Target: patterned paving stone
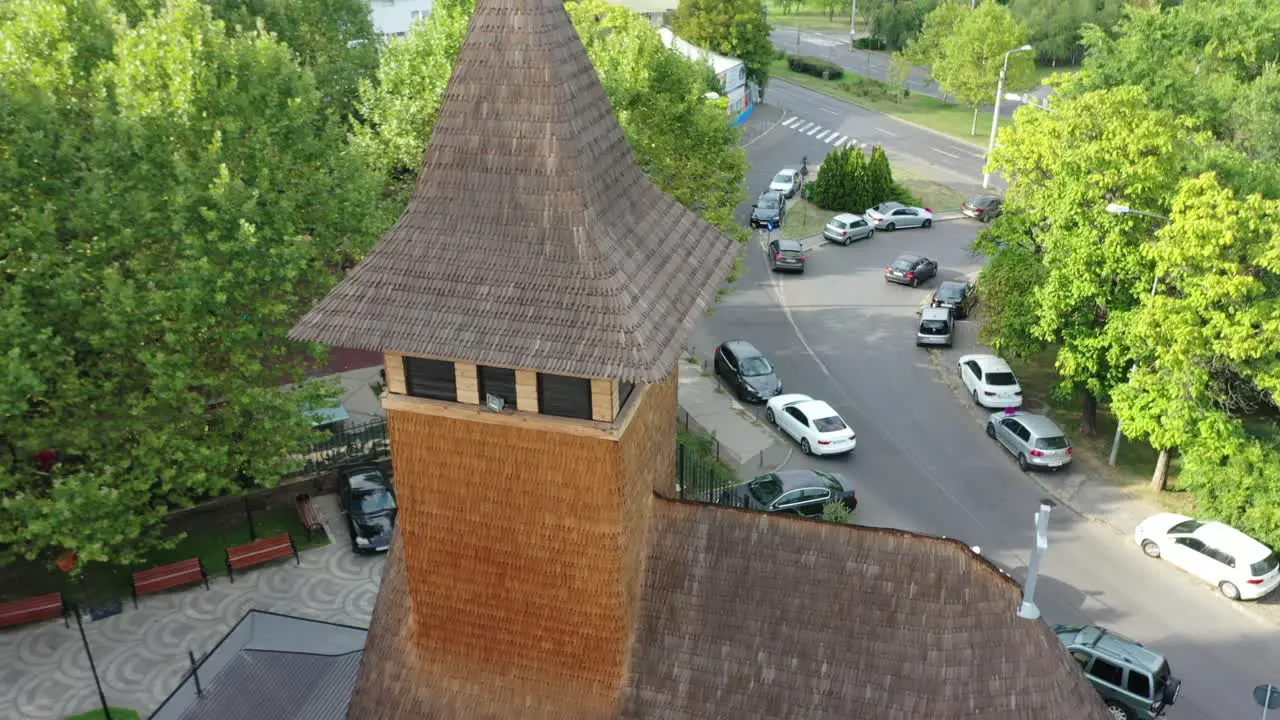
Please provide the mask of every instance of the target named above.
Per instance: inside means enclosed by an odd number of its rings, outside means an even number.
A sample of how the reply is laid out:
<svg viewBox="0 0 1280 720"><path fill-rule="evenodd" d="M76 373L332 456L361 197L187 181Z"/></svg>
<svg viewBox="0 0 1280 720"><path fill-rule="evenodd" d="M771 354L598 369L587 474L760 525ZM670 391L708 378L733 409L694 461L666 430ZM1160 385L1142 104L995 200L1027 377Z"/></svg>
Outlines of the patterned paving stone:
<svg viewBox="0 0 1280 720"><path fill-rule="evenodd" d="M357 557L351 551L340 522L326 523L338 540L325 547L303 552L300 566L283 562L246 572L232 583L224 577L212 579L209 591L200 586L183 591L141 598L137 609L126 599L123 613L94 623L85 618L85 629L109 703L134 708L146 714L154 710L177 685L189 664L186 652L207 653L249 609L259 609L360 626L368 626L381 576L383 556ZM0 631L0 719L56 720L95 708L98 703L89 666L74 624L67 629L60 620Z"/></svg>

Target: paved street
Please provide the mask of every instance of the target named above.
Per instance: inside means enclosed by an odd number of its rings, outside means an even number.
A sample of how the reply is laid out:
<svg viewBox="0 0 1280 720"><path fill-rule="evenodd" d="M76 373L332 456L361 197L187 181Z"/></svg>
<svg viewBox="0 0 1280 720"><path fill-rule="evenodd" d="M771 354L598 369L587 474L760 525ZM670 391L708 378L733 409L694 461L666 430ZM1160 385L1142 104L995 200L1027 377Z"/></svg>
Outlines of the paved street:
<svg viewBox="0 0 1280 720"><path fill-rule="evenodd" d="M770 276L757 247L751 248L750 272L700 327L696 347L712 347L717 339L744 336L770 355L791 392L804 392L831 402L859 432L859 450L855 459L812 459L799 456L789 464L839 468L856 482L861 502L856 521L950 536L981 547L988 556L1021 577L1033 539L1032 516L1044 491L1016 468L1014 461L985 436L980 414L954 390L947 376L963 348L937 354L914 347L914 314L940 280L975 275L981 261L966 250L979 225L963 220L939 223L934 229L883 233L847 248L824 244L813 249L810 270L802 276ZM1129 539L1060 507L1052 516L1050 548L1037 599L1047 621L1101 623L1164 652L1184 684L1182 697L1168 715L1175 720L1217 720L1258 717L1250 692L1256 684L1280 680L1280 649L1276 628L1218 596L1214 590L1165 565L1146 558ZM918 290L884 283L881 269L903 250L925 254L940 262L940 277ZM1072 472L1037 477L1044 483L1073 483ZM972 346L976 334L971 322L961 322L963 339Z"/></svg>
<svg viewBox="0 0 1280 720"><path fill-rule="evenodd" d="M806 55L827 60L843 68L850 73L884 82L889 82L891 62L888 52L851 49L847 33L808 31L785 26L786 18L775 18L773 24L775 28L771 35L771 42L776 49L792 54ZM931 79L928 67L914 67L906 83L911 92L943 99L948 99L937 84ZM1001 116L1008 117L1023 103L1005 100L1001 106Z"/></svg>

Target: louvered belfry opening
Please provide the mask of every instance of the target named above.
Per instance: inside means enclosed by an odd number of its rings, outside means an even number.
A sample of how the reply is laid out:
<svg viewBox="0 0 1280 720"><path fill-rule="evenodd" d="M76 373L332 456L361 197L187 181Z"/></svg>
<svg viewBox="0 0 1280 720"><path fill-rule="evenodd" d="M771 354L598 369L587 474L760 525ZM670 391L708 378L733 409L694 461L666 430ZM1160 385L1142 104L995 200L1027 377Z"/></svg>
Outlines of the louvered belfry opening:
<svg viewBox="0 0 1280 720"><path fill-rule="evenodd" d="M620 701L635 624L654 493L673 484L676 400L675 366L688 333L727 275L738 250L736 243L659 191L640 170L568 15L558 0L479 0L436 122L412 199L400 219L362 262L292 330L292 339L385 352L388 393L384 397L400 513L384 586L400 589L380 594L350 715L353 719L399 717L575 717L607 715ZM501 413L486 405L489 394L503 399Z"/></svg>

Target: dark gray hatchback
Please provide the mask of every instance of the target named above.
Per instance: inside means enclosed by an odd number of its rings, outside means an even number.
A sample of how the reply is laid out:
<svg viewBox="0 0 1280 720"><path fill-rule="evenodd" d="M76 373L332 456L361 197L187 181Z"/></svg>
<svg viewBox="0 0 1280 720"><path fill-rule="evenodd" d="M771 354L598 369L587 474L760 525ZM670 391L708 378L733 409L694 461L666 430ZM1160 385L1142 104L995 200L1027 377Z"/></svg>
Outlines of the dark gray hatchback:
<svg viewBox="0 0 1280 720"><path fill-rule="evenodd" d="M778 239L770 242L768 248L770 269L773 271L786 270L803 273L806 267L806 257L803 246L798 240Z"/></svg>

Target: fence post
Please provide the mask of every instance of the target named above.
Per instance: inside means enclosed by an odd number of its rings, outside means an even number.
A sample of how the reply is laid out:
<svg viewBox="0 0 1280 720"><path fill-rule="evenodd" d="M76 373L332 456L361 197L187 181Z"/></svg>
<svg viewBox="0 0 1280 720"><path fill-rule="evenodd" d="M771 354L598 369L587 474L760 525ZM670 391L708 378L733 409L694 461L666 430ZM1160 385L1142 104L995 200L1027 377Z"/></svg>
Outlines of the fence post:
<svg viewBox="0 0 1280 720"><path fill-rule="evenodd" d="M202 696L202 687L198 676L196 660L193 652L189 648L188 652L191 668L190 672L195 684L197 696Z"/></svg>
<svg viewBox="0 0 1280 720"><path fill-rule="evenodd" d="M678 442L677 445L677 479L679 490L679 496L681 500L685 499L685 482L684 473L685 475L684 456L685 450L683 444Z"/></svg>

